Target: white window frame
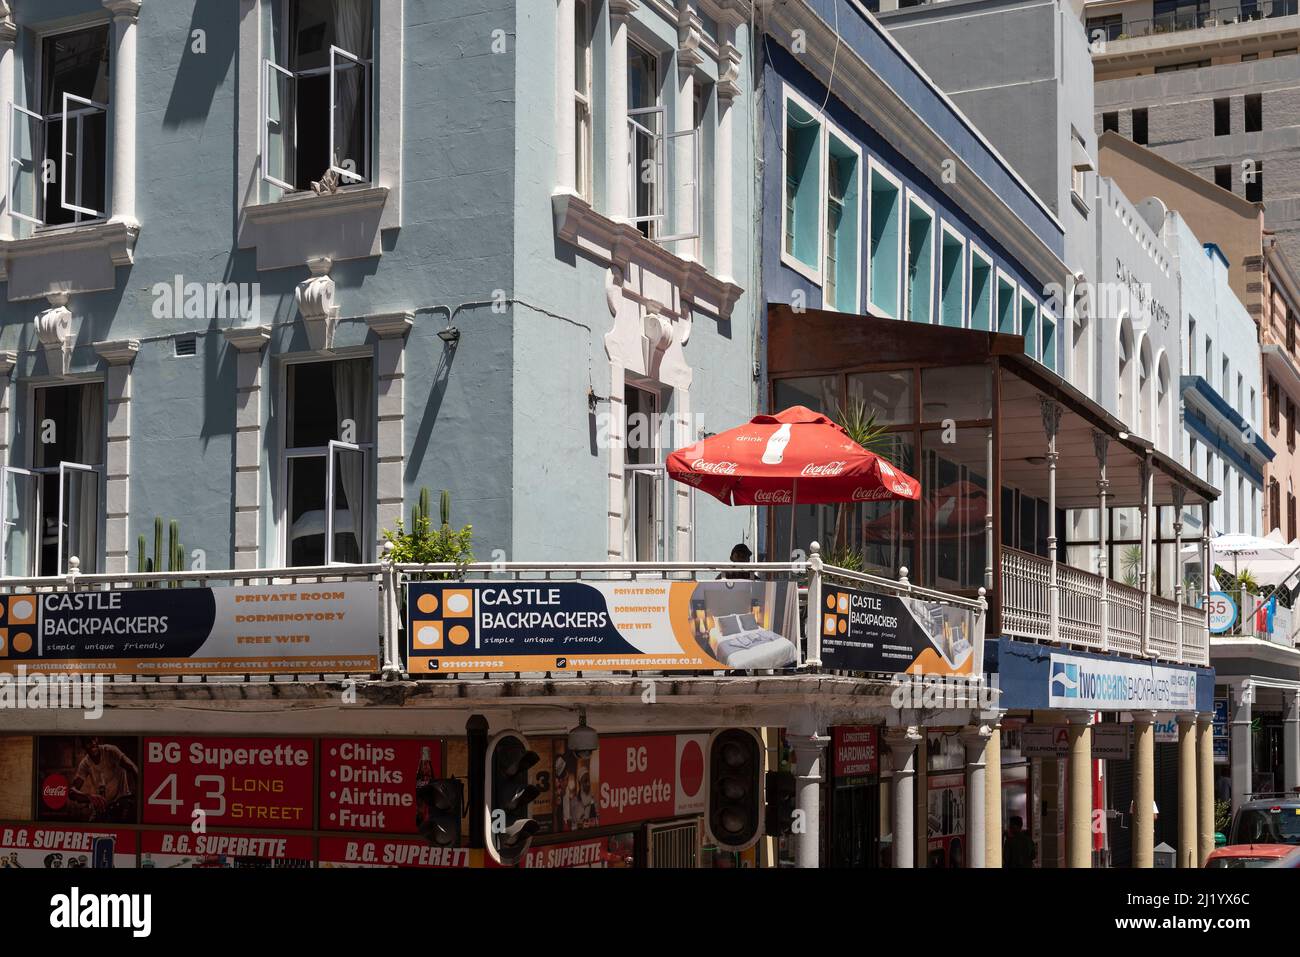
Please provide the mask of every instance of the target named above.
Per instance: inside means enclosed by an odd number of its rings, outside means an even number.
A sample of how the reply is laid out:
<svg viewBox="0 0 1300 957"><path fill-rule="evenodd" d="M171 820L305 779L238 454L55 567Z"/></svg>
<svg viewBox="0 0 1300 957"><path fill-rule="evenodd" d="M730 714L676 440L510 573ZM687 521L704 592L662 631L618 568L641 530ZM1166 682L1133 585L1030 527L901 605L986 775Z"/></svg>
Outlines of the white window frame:
<svg viewBox="0 0 1300 957"><path fill-rule="evenodd" d="M665 451L660 430L664 421L664 392L654 382L625 381L624 390L635 389L651 397L650 421L647 426L653 442L653 461L646 463L627 463L628 411L625 401L623 429L624 447L622 455L623 480L622 553L626 561L636 560L637 550L636 475L641 474L653 475L655 507L650 519L656 539L654 560L667 561L673 529L671 525L671 501L675 489L671 489L665 466Z"/></svg>
<svg viewBox="0 0 1300 957"><path fill-rule="evenodd" d="M900 210L900 220L905 220L907 213L905 189L902 180L881 163L873 155L868 157L868 175L865 185L867 196L867 217L865 222L866 292L867 311L878 310L884 317L896 320L902 318L902 310L906 295L906 260L905 235L907 228L906 221L900 221L895 245L897 294L892 312L876 304L874 298L871 263L873 253L871 241L874 206L872 183L877 174L896 188Z"/></svg>
<svg viewBox="0 0 1300 957"><path fill-rule="evenodd" d="M10 165L8 187L9 215L43 229L59 229L70 226L102 222L108 218L108 210L95 210L67 201L67 178L69 100L76 102L82 108L72 111L77 119L77 139L80 146L83 125L81 119L87 112L100 111L107 117L108 106L65 91L62 100L62 107L57 116L61 123L59 178L60 205L74 216L72 223L46 223L44 205L45 185L42 181L42 170L45 157L47 125L57 114L44 115L20 105L11 99L8 119L10 139ZM32 215L17 211L13 205L17 168L23 164L16 154L16 111L39 123L40 136L33 144L33 175L35 210ZM33 96L38 107L44 98L44 49L46 41L54 37L107 27L108 31L106 42L110 50L110 71L115 68L112 61L114 35L112 22L95 19L60 28L33 32L34 64ZM105 129L103 181L105 202L112 205L112 186L109 177L109 164L114 145L115 129L106 120ZM76 182L76 200L80 199L82 181L78 175Z"/></svg>
<svg viewBox="0 0 1300 957"><path fill-rule="evenodd" d="M968 249L970 245L965 235L953 226L947 218L940 220L940 229L938 237L938 273L936 280L938 291L935 314L936 324L943 325L943 259L944 237L949 235L956 240L961 250L958 270L959 292L959 326L948 328L968 328L969 319L967 302L969 295L969 258Z"/></svg>
<svg viewBox="0 0 1300 957"><path fill-rule="evenodd" d="M282 567L291 567L292 558L289 461L294 458L322 458L326 460L325 533L324 565L346 565L351 564L333 561L334 456L338 450L359 451L366 455L363 483L362 531L359 540L363 543L362 564L371 561L377 547L372 529L375 510L372 480L377 455L378 395L374 395L376 420L370 424L376 435L376 441L368 443L347 443L334 439L322 446L290 447L288 432L288 404L291 398L289 387L289 371L292 366L370 359L373 374L377 357L373 351L341 351L338 355L298 354L284 356L280 370L280 379L277 390L281 423L279 429L279 455L280 473L277 483L280 493L274 516L277 527ZM355 520L357 509L350 505Z"/></svg>
<svg viewBox="0 0 1300 957"><path fill-rule="evenodd" d="M992 331L1002 333L1000 326L1001 311L1000 286L1004 280L1011 288L1010 296L1014 304L1013 323L1015 329L1020 330L1020 314L1019 310L1020 288L1018 283L1010 273L1000 267L995 271L993 293L993 314Z"/></svg>
<svg viewBox="0 0 1300 957"><path fill-rule="evenodd" d="M825 203L822 193L825 187L826 171L825 167L827 122L820 108L815 106L787 83L782 92L781 135L781 229L779 240L781 262L817 286L822 285L822 267L824 260ZM792 101L812 118L819 134L817 208L818 212L817 243L814 259L817 265L813 267L786 250L785 237L789 228L786 194L789 172L788 164L789 156L788 130L789 126L789 105Z"/></svg>
<svg viewBox="0 0 1300 957"><path fill-rule="evenodd" d="M997 290L997 268L992 256L985 252L972 238L968 245L966 278L967 288L967 307L965 316L966 328L975 329L974 320L974 311L976 304L974 297L973 273L977 259L987 267L990 282L988 304L989 302L988 329L979 331L996 332Z"/></svg>
<svg viewBox="0 0 1300 957"><path fill-rule="evenodd" d="M903 318L912 322L912 285L909 275L910 271L912 206L917 207L930 218L929 263L929 278L930 292L927 314L924 324L935 325L937 280L936 271L936 250L939 220L933 208L909 187L906 191L906 200L904 205L903 242L904 258L902 262L903 270Z"/></svg>
<svg viewBox="0 0 1300 957"><path fill-rule="evenodd" d="M1041 332L1041 309L1037 301L1023 285L1018 288L1017 311L1017 327L1022 338L1029 338L1025 335L1024 318L1024 308L1027 304L1033 311L1034 336L1033 341L1035 355L1031 353L1026 353L1029 357L1042 364L1040 358L1042 349Z"/></svg>
<svg viewBox="0 0 1300 957"><path fill-rule="evenodd" d="M330 45L328 65L294 72L277 61L288 57L290 38L286 32L280 49L269 55L263 50L258 50L262 67L259 73L259 123L258 146L260 161L260 181L288 193L300 193L305 191L271 175L269 171L269 123L270 87L268 66L295 82L292 138L295 163L298 155L297 131L297 97L296 82L305 77L328 75L328 99L324 121L328 126L328 152L326 168L340 177L340 187L376 185L378 164L372 139L377 114L374 51L380 46L380 29L377 19L381 11L376 9L371 25L371 57L367 59L335 45ZM363 124L365 149L369 176L365 177L335 164L336 75L338 68L338 55L364 72L365 82L367 121ZM262 0L262 2L289 2L293 0Z"/></svg>
<svg viewBox="0 0 1300 957"><path fill-rule="evenodd" d="M13 577L8 562L9 526L17 526L18 520L8 514L9 491L11 480L20 480L31 483L17 503L20 511L25 508L29 516L35 518L28 527L27 557L26 566L34 572L36 563L34 553L40 532L39 511L36 506L39 491L40 477L34 470L12 466L5 466L0 471L0 578Z"/></svg>
<svg viewBox="0 0 1300 957"><path fill-rule="evenodd" d="M1058 346L1054 345L1052 350L1053 364L1049 366L1041 357L1045 354L1044 324L1045 320L1052 323L1054 341L1059 342L1061 334L1061 319L1043 303L1039 303L1037 310L1039 329L1038 351L1040 355L1039 362L1050 370L1062 378L1067 379L1060 367L1062 363L1062 351Z"/></svg>
<svg viewBox="0 0 1300 957"><path fill-rule="evenodd" d="M575 188L579 196L590 203L593 199L594 107L593 103L592 66L593 62L590 5L593 0L575 0L575 51L575 87L572 93L576 127ZM585 77L585 89L578 89L577 66L580 62L583 66L582 72Z"/></svg>
<svg viewBox="0 0 1300 957"><path fill-rule="evenodd" d="M854 217L857 227L857 236L854 245L854 300L847 313L852 314L860 313L863 290L862 264L863 260L863 239L867 234L862 216L866 166L862 149L853 139L832 123L824 121L822 133L823 153L821 182L822 190L819 223L822 233L822 246L826 245L826 232L830 191L829 175L831 158L830 144L832 137L854 154L858 183ZM824 284L829 249L823 248L820 252L820 262L822 266L818 282ZM835 303L830 302L823 293L823 308L830 311L840 311ZM837 259L837 276L842 274L843 264ZM784 254L784 222L782 232L782 250ZM784 217L785 205L783 200L781 206Z"/></svg>

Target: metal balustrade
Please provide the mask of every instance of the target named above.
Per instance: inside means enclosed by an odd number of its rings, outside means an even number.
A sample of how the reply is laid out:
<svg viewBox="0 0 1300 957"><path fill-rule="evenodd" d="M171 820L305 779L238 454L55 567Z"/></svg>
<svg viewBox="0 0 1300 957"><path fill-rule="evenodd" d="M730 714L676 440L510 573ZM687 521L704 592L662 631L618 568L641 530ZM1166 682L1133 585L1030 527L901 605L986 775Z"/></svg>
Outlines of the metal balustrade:
<svg viewBox="0 0 1300 957"><path fill-rule="evenodd" d="M1101 33L1107 42L1184 32L1295 15L1300 12L1300 0L1242 0L1242 2L1205 9L1185 7L1165 12L1154 17L1126 19L1121 23L1094 23L1088 31L1091 38L1095 31Z"/></svg>
<svg viewBox="0 0 1300 957"><path fill-rule="evenodd" d="M1144 655L1143 628L1144 594L1140 589L1112 580L1104 581L1099 575L1061 563L1056 566L1058 593L1057 635L1051 635L1051 562L1044 557L1004 547L1002 557L1001 633L1009 636L1100 651L1115 651L1136 656ZM1199 609L1152 595L1150 599L1150 622L1144 653L1169 661L1203 665L1209 662L1209 638L1205 614ZM1105 627L1103 631L1103 584L1106 601Z"/></svg>

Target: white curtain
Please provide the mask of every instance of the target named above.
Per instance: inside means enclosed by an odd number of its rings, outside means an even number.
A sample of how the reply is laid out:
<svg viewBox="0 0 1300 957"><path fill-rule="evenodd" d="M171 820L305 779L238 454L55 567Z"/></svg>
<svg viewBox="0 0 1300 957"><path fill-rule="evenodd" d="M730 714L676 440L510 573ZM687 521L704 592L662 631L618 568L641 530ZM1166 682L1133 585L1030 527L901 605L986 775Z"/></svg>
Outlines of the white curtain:
<svg viewBox="0 0 1300 957"><path fill-rule="evenodd" d="M349 360L333 362L333 376L337 419L340 423L349 419L355 422L355 444L364 445L370 443L374 416L371 365L370 360ZM335 466L343 489L351 519L351 532L354 537L359 555L364 562L370 550L365 547L365 517L367 513L367 503L365 499L366 454L340 450L336 456ZM336 504L334 519L337 534L340 510Z"/></svg>
<svg viewBox="0 0 1300 957"><path fill-rule="evenodd" d="M330 157L330 164L340 164L349 157L356 163L356 172L368 177L368 158L361 155L365 147L365 124L369 124L369 115L365 110L358 118L358 110L367 87L365 81L369 67L348 66L348 61L339 62L335 78L337 100L340 108L337 114L333 114L335 124L335 147L338 155ZM334 27L335 45L363 60L369 59L372 47L370 40L372 0L331 0Z"/></svg>
<svg viewBox="0 0 1300 957"><path fill-rule="evenodd" d="M98 536L100 512L99 499L101 481L99 473L76 470L69 474L67 494L72 513L68 518L68 533L70 540L66 543L65 566L67 556L75 555L79 558L81 571L89 573L100 571ZM76 439L74 446L75 461L80 464L94 466L103 465L104 428L103 415L104 396L102 384L82 385L80 392Z"/></svg>

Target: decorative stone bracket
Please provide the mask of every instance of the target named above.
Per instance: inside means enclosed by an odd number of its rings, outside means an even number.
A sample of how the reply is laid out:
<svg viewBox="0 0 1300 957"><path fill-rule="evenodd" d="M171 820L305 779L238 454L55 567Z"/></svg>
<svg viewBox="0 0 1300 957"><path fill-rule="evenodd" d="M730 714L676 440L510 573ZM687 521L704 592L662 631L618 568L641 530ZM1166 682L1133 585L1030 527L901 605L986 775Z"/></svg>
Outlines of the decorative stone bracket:
<svg viewBox="0 0 1300 957"><path fill-rule="evenodd" d="M74 338L72 334L72 314L67 307L68 295L64 292L49 293L47 299L51 307L38 314L35 319L36 331L46 358L49 375L64 376L69 373Z"/></svg>
<svg viewBox="0 0 1300 957"><path fill-rule="evenodd" d="M310 347L313 351L329 351L333 349L334 335L341 309L334 302L335 282L329 275L333 262L328 256L310 259L307 265L313 275L296 286L295 295L307 334Z"/></svg>

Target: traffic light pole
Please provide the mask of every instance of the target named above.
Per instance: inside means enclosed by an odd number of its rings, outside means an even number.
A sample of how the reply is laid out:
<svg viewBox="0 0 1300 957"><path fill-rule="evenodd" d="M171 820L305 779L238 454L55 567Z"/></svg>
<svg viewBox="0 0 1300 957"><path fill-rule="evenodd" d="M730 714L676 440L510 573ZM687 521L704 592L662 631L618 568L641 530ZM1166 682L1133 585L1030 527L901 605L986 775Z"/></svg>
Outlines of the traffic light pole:
<svg viewBox="0 0 1300 957"><path fill-rule="evenodd" d="M794 750L796 786L796 816L794 834L797 867L817 869L820 865L820 811L822 772L822 759L830 737L821 733L819 722L813 718L802 718L793 724L787 735Z"/></svg>
<svg viewBox="0 0 1300 957"><path fill-rule="evenodd" d="M486 756L489 734L489 725L487 719L481 715L473 715L467 721L466 728L468 743L468 775L469 781L467 806L469 810L469 847L480 849L485 848L485 824L482 812L486 799L485 788Z"/></svg>

